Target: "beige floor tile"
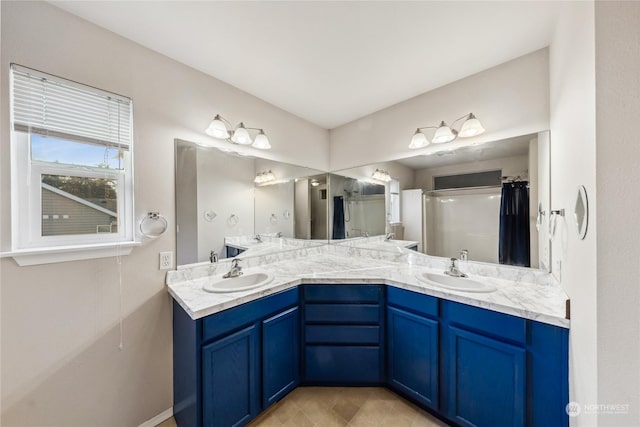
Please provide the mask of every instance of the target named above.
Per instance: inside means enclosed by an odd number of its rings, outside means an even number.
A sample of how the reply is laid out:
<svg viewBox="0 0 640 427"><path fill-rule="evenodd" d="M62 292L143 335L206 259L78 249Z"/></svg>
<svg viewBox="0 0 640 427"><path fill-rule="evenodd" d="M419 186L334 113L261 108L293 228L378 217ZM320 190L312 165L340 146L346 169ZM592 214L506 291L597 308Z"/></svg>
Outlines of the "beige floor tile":
<svg viewBox="0 0 640 427"><path fill-rule="evenodd" d="M424 427L446 427L447 425L412 403L405 400L388 389L372 387L298 387L250 423L250 427ZM171 418L156 427L176 427L175 419Z"/></svg>
<svg viewBox="0 0 640 427"><path fill-rule="evenodd" d="M283 424L287 422L294 416L301 411L301 407L291 400L284 399L276 405L279 405L271 411L275 418L279 420Z"/></svg>
<svg viewBox="0 0 640 427"><path fill-rule="evenodd" d="M177 427L177 425L175 419L172 417L157 425L156 427Z"/></svg>
<svg viewBox="0 0 640 427"><path fill-rule="evenodd" d="M317 427L344 427L348 425L348 421L341 417L331 409L323 406L321 410L309 411L305 410L304 414Z"/></svg>
<svg viewBox="0 0 640 427"><path fill-rule="evenodd" d="M360 409L360 405L355 404L347 399L343 399L335 403L332 407L333 411L342 418L347 421L350 421Z"/></svg>
<svg viewBox="0 0 640 427"><path fill-rule="evenodd" d="M359 407L367 401L370 396L372 391L375 388L369 387L354 387L349 389L342 392L342 399L350 402Z"/></svg>
<svg viewBox="0 0 640 427"><path fill-rule="evenodd" d="M299 411L294 414L284 423L282 423L282 427L315 427L314 425L306 416L300 409Z"/></svg>
<svg viewBox="0 0 640 427"><path fill-rule="evenodd" d="M250 423L248 426L255 427L281 427L282 424L272 411L266 414L262 414Z"/></svg>

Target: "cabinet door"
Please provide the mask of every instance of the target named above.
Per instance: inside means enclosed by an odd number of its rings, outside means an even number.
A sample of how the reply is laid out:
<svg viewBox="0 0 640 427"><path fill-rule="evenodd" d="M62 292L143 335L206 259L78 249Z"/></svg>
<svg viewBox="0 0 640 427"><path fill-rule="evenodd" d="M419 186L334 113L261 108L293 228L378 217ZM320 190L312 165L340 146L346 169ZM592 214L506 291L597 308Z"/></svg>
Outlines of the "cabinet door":
<svg viewBox="0 0 640 427"><path fill-rule="evenodd" d="M299 326L300 319L298 307L294 307L263 321L262 326L262 356L263 360L262 373L263 400L262 404L264 409L281 398L296 387L299 382L300 339Z"/></svg>
<svg viewBox="0 0 640 427"><path fill-rule="evenodd" d="M222 426L226 427L244 425L258 413L258 393L257 328L253 325L202 347L202 356L203 422L204 426Z"/></svg>
<svg viewBox="0 0 640 427"><path fill-rule="evenodd" d="M483 427L524 426L525 420L526 390L525 386L526 364L526 350L490 338L453 327L449 327L448 366L449 383L448 392L448 405L449 417L462 425Z"/></svg>
<svg viewBox="0 0 640 427"><path fill-rule="evenodd" d="M439 378L438 347L439 343L438 336L438 322L397 309L389 307L387 312L388 316L388 372L390 386L400 391L421 403L434 409L438 409L438 384Z"/></svg>

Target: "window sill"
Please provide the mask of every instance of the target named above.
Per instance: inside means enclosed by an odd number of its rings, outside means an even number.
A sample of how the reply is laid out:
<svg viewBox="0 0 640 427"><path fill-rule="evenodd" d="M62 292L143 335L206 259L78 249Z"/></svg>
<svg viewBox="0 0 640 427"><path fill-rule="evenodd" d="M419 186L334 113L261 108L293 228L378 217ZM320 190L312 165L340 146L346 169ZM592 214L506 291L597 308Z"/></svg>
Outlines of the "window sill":
<svg viewBox="0 0 640 427"><path fill-rule="evenodd" d="M0 258L12 257L19 266L27 266L63 262L129 255L135 246L140 246L141 242L121 242L115 243L87 245L67 246L26 249L0 253Z"/></svg>

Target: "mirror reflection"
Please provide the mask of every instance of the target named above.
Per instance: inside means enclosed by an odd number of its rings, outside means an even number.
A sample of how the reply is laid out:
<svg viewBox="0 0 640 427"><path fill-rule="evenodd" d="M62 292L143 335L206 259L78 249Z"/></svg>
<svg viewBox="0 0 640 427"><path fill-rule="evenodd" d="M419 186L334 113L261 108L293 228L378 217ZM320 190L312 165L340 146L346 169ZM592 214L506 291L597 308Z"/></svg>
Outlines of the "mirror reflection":
<svg viewBox="0 0 640 427"><path fill-rule="evenodd" d="M370 246L374 242L402 242L401 246L414 247L421 252L436 256L462 258L466 256L469 260L548 269L549 263L548 225L544 218L548 209L550 197L549 166L549 131L502 140L436 151L430 154L340 171L330 175L332 186L332 210L329 215L333 239L369 237L369 242L355 241L354 245ZM364 204L359 192L354 199L354 190L377 194L383 201ZM386 183L372 178L377 170L387 174ZM379 186L382 190L361 190L365 183ZM399 244L376 247L393 249ZM342 221L344 224L344 237L340 237Z"/></svg>
<svg viewBox="0 0 640 427"><path fill-rule="evenodd" d="M176 180L177 264L181 265L235 256L248 249L257 254L261 251L278 251L326 243L327 237L326 213L327 209L326 192L327 182L326 175L320 171L294 165L241 155L232 151L224 152L216 148L205 148L191 142L175 140Z"/></svg>

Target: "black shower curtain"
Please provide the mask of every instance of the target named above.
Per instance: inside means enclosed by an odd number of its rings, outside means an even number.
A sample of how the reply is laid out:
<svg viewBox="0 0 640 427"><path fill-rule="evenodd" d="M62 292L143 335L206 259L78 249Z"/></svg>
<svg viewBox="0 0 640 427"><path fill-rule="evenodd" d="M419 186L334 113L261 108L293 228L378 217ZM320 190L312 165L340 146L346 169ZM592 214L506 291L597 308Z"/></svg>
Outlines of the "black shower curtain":
<svg viewBox="0 0 640 427"><path fill-rule="evenodd" d="M344 209L343 196L333 196L333 218L332 239L345 239L345 226Z"/></svg>
<svg viewBox="0 0 640 427"><path fill-rule="evenodd" d="M499 251L499 263L526 267L530 267L530 229L529 206L529 195L526 181L505 183L502 186L502 192L500 212Z"/></svg>

